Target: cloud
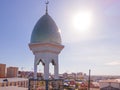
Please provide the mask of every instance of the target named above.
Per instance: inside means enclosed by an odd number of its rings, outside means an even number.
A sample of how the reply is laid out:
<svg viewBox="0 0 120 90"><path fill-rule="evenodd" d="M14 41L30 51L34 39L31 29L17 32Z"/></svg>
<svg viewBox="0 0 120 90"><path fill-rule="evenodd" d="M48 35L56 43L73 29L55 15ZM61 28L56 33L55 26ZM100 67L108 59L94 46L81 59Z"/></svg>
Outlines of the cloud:
<svg viewBox="0 0 120 90"><path fill-rule="evenodd" d="M111 66L115 66L120 65L120 62L118 61L115 61L107 63L104 65Z"/></svg>

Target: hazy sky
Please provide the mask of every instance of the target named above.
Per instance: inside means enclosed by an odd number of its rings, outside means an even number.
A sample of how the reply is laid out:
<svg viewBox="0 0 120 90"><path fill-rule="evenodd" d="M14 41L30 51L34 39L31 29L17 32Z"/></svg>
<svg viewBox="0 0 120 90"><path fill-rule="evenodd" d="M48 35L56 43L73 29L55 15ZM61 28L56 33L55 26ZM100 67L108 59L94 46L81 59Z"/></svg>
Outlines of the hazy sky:
<svg viewBox="0 0 120 90"><path fill-rule="evenodd" d="M61 29L62 43L65 47L61 53L59 59L59 68L60 73L66 72L70 73L71 72L83 72L88 73L89 68L90 69L92 70L92 74L109 75L120 75L120 20L120 0L48 0L50 1L49 6L49 14L54 20L59 28ZM4 63L8 66L16 66L21 68L24 67L24 70L32 70L34 57L32 53L29 49L28 45L30 41L31 34L34 27L34 26L40 17L45 14L45 3L44 5L45 0L0 0L0 63ZM79 13L85 12L83 11L92 13L91 14L91 23L90 27L85 30L81 30L82 25L76 28L74 26L74 22L73 18ZM39 70L43 69L41 68L43 67L39 66ZM85 21L84 19L83 17L83 21Z"/></svg>

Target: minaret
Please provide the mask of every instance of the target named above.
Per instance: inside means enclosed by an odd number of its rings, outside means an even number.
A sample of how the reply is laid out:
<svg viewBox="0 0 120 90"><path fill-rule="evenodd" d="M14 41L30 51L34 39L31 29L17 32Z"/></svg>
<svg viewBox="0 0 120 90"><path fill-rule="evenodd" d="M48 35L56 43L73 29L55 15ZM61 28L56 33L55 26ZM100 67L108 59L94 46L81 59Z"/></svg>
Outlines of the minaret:
<svg viewBox="0 0 120 90"><path fill-rule="evenodd" d="M47 80L49 79L49 65L51 62L53 66L54 64L54 77L55 79L59 79L59 66L58 57L61 51L64 47L61 42L61 38L59 30L56 24L52 18L48 15L48 3L49 3L47 0L46 5L46 11L45 15L44 15L39 19L34 28L32 32L31 39L30 44L29 42L29 47L30 49L33 53L35 57L34 60L34 79L37 79L37 65L39 65L40 61L44 67L44 79Z"/></svg>

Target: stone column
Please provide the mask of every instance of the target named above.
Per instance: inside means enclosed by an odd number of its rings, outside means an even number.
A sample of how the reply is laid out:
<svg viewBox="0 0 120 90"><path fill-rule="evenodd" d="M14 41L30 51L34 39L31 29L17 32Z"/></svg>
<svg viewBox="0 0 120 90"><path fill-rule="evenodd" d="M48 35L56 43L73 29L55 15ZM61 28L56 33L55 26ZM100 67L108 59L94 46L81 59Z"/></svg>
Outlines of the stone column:
<svg viewBox="0 0 120 90"><path fill-rule="evenodd" d="M59 70L58 61L57 59L56 62L54 66L54 77L55 79L59 79L59 72L58 74Z"/></svg>
<svg viewBox="0 0 120 90"><path fill-rule="evenodd" d="M44 79L47 80L49 79L49 62L45 62L44 69Z"/></svg>
<svg viewBox="0 0 120 90"><path fill-rule="evenodd" d="M37 64L35 59L34 64L34 79L37 79Z"/></svg>

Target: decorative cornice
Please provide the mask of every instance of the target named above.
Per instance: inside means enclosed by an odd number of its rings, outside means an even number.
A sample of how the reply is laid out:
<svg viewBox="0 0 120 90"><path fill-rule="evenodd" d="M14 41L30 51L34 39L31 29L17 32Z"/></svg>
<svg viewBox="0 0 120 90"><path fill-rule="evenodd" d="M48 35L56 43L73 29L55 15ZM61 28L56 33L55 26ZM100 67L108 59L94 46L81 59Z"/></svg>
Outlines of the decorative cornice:
<svg viewBox="0 0 120 90"><path fill-rule="evenodd" d="M31 43L30 42L29 47L36 47L49 46L54 47L61 48L61 49L65 47L62 45L50 43Z"/></svg>

